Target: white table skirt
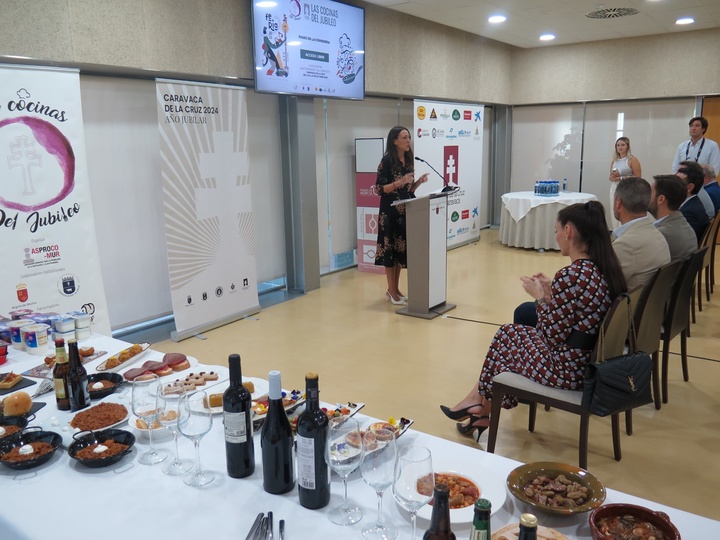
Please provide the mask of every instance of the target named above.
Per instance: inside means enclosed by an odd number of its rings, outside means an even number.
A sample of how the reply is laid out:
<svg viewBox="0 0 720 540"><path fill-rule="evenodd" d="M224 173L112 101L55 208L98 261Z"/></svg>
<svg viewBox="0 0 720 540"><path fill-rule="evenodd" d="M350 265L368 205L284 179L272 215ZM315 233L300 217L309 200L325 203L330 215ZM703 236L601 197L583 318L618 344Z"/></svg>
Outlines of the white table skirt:
<svg viewBox="0 0 720 540"><path fill-rule="evenodd" d="M500 242L506 246L539 249L560 249L555 240L554 226L558 212L566 206L577 203L583 203L597 199L594 195L585 193L561 193L556 197L539 197L528 191L509 193L502 196L503 205L501 210L499 236Z"/></svg>
<svg viewBox="0 0 720 540"><path fill-rule="evenodd" d="M255 434L256 472L247 479L231 479L226 475L223 433L220 416L215 416L212 431L201 441L202 466L217 473L215 481L202 489L187 487L180 478L163 475L160 466L145 466L137 463L137 453L147 450L147 438L141 434L132 453L115 466L107 469L90 469L74 463L62 449L46 465L26 471L16 471L0 466L0 482L3 498L0 508L0 537L4 540L33 540L69 536L76 527L107 540L135 538L172 538L176 540L206 538L244 538L258 513L272 511L276 520L285 519L287 540L362 539L361 528L376 516L376 495L356 471L349 478L349 499L364 512L360 524L345 528L334 525L326 518L327 508L315 511L304 509L298 504L297 487L288 494L276 496L263 492L259 437ZM484 473L504 480L518 462L471 447L461 445L411 429L399 439L399 445L418 444L431 448L435 470L458 470L474 478L482 485ZM609 489L606 503L627 502L666 512L685 538L720 538L720 522L695 515ZM570 538L587 539L591 537L586 515L555 517L537 514L541 524L557 529ZM517 520L522 512L530 510L508 493L504 505L491 517L494 530ZM384 518L400 527L399 540L410 537L409 517L397 508L389 489L384 498ZM6 367L20 372L43 360L13 350ZM126 347L127 343L96 335L85 343L113 354ZM48 405L39 412L35 424L58 415L52 394L46 394ZM331 506L340 504L343 487L338 477L333 474ZM189 440L180 438L180 456L189 459L195 457ZM470 524L452 526L458 538L469 537ZM173 452L172 439L164 436L156 445ZM418 519L418 531L427 529L428 521ZM358 414L362 426L375 420ZM101 360L89 364L90 370Z"/></svg>

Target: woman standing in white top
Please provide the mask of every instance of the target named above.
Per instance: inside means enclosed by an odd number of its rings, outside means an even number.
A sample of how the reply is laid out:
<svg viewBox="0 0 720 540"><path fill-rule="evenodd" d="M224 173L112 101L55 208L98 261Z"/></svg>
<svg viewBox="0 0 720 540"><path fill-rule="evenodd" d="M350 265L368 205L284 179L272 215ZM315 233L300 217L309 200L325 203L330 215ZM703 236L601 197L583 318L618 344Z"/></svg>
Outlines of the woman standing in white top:
<svg viewBox="0 0 720 540"><path fill-rule="evenodd" d="M641 166L639 160L631 153L629 137L621 137L616 140L614 154L609 179L611 183L610 190L610 196L611 210L614 206L614 195L618 182L622 179L630 176L641 177ZM613 230L621 225L613 216L612 209L609 214Z"/></svg>

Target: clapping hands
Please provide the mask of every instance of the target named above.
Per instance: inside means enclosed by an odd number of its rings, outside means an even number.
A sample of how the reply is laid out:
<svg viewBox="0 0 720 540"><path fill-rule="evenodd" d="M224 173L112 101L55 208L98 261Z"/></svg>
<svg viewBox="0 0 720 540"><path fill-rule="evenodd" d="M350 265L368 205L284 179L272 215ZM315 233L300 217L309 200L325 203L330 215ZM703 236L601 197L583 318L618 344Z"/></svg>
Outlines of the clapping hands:
<svg viewBox="0 0 720 540"><path fill-rule="evenodd" d="M532 276L522 276L521 278L524 290L531 296L536 299L547 298L551 297L551 285L552 281L549 277L542 273L539 273Z"/></svg>

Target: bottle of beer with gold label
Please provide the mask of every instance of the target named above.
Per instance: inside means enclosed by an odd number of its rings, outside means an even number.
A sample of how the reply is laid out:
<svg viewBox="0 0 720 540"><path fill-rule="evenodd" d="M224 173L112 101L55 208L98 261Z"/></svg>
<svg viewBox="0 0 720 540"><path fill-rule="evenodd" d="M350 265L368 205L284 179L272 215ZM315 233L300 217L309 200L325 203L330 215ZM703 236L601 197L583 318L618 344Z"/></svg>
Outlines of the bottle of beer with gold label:
<svg viewBox="0 0 720 540"><path fill-rule="evenodd" d="M60 338L55 340L56 351L55 354L55 365L53 369L53 380L58 410L71 410L69 392L68 375L69 369L68 356L65 347L64 339Z"/></svg>

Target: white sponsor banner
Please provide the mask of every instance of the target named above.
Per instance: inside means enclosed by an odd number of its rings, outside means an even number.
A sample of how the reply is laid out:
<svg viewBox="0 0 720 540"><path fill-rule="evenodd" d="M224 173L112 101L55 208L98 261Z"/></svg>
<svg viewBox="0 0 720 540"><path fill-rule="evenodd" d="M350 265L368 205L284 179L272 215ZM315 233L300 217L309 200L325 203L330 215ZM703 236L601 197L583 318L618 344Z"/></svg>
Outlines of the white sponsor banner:
<svg viewBox="0 0 720 540"><path fill-rule="evenodd" d="M479 210L481 202L482 161L483 145L483 118L484 106L476 105L414 100L414 154L427 163L418 161L415 165L416 177L428 171L430 180L416 191L420 195L440 189L444 184L457 185L460 189L448 197L448 248L479 238Z"/></svg>
<svg viewBox="0 0 720 540"><path fill-rule="evenodd" d="M2 248L2 264L0 268L0 316L19 309L28 309L38 313L62 313L82 310L93 315L93 330L109 335L111 331L98 256L98 251L88 179L78 71L0 65L0 237ZM124 219L120 209L119 224Z"/></svg>
<svg viewBox="0 0 720 540"><path fill-rule="evenodd" d="M256 253L249 170L246 94L243 89L219 86L158 81L156 86L161 150L161 167L171 292L176 328L173 339L182 339L198 332L230 322L259 309L257 289Z"/></svg>

